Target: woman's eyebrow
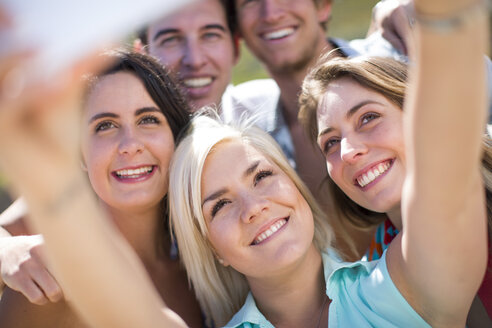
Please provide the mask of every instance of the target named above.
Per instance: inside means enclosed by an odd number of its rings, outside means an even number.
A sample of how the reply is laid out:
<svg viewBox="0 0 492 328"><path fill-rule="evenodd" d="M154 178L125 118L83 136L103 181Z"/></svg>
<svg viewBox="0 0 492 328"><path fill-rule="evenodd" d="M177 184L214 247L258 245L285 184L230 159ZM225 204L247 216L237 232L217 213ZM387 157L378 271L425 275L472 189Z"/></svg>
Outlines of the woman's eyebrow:
<svg viewBox="0 0 492 328"><path fill-rule="evenodd" d="M256 161L249 167L248 167L243 175L243 177L246 177L252 174L256 169L259 165L260 163L259 159L258 161Z"/></svg>
<svg viewBox="0 0 492 328"><path fill-rule="evenodd" d="M88 122L89 124L96 120L103 118L109 117L110 118L117 118L120 116L116 114L111 112L102 112L104 113L99 113L91 117Z"/></svg>
<svg viewBox="0 0 492 328"><path fill-rule="evenodd" d="M202 207L206 202L211 201L220 197L228 191L225 187L211 194L210 196L206 197L202 203ZM259 165L261 160L257 160L259 161L256 161L246 169L244 175L243 173L243 177L247 177L253 173Z"/></svg>
<svg viewBox="0 0 492 328"><path fill-rule="evenodd" d="M155 107L142 107L144 108L140 108L135 111L135 116L138 116L144 113L153 112L157 112L162 113L161 110Z"/></svg>

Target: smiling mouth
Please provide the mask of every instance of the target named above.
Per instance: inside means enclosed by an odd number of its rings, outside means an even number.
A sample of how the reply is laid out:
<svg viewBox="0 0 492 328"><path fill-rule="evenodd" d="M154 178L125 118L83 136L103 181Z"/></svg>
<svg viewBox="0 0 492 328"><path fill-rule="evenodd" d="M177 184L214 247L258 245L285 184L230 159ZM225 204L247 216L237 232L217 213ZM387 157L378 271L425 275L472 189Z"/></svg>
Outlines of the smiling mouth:
<svg viewBox="0 0 492 328"><path fill-rule="evenodd" d="M182 81L183 85L189 88L198 88L205 87L209 85L213 82L213 78L211 77L203 77L199 78L191 78L183 79Z"/></svg>
<svg viewBox="0 0 492 328"><path fill-rule="evenodd" d="M293 34L295 30L296 29L292 27L288 27L286 28L285 28L268 33L264 33L262 36L264 39L269 40L278 40L289 36Z"/></svg>
<svg viewBox="0 0 492 328"><path fill-rule="evenodd" d="M145 166L135 169L128 169L118 170L112 173L118 178L121 179L138 179L150 174L154 171L155 167L156 166Z"/></svg>
<svg viewBox="0 0 492 328"><path fill-rule="evenodd" d="M274 234L288 222L289 218L290 217L287 217L279 220L272 224L268 229L264 231L255 238L251 245L257 245L261 243L267 239Z"/></svg>
<svg viewBox="0 0 492 328"><path fill-rule="evenodd" d="M387 171L388 171L392 164L393 160L389 160L384 162L383 162L373 167L369 170L363 174L356 178L356 185L361 186L359 187L364 187L371 183L372 182L378 177Z"/></svg>

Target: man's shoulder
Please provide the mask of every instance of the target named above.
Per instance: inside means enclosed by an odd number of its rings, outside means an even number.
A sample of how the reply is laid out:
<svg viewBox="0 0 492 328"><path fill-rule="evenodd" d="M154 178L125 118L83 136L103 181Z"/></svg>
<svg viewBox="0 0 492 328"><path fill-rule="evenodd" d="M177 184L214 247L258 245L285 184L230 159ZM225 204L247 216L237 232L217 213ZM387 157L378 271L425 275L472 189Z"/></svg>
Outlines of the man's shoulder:
<svg viewBox="0 0 492 328"><path fill-rule="evenodd" d="M399 60L406 60L406 57L400 53L379 33L374 33L363 39L354 39L349 41L338 38L330 38L331 43L338 48L348 57L354 57L363 55L367 56L371 56L392 57Z"/></svg>
<svg viewBox="0 0 492 328"><path fill-rule="evenodd" d="M230 92L230 96L237 102L245 102L250 103L267 100L273 99L277 101L280 94L280 90L276 82L272 79L256 79L238 84L232 87L227 89L227 92Z"/></svg>
<svg viewBox="0 0 492 328"><path fill-rule="evenodd" d="M241 116L247 115L248 116L254 115L267 116L274 116L280 95L280 90L274 79L258 79L249 81L233 86L232 85L228 87L222 98L222 116L227 120L236 120Z"/></svg>

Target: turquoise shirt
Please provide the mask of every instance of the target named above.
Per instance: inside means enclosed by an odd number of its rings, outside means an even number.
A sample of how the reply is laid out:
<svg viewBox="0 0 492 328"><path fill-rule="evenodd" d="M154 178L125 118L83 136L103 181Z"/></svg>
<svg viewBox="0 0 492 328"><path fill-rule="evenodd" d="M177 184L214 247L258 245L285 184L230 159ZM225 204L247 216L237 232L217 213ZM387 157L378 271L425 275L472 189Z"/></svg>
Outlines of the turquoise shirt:
<svg viewBox="0 0 492 328"><path fill-rule="evenodd" d="M328 253L322 253L324 272L326 284L326 293L330 299L328 324L329 328L366 327L376 327L380 328L391 327L430 327L408 303L395 286L388 273L386 262L386 251L380 260L368 262L361 261L353 263L346 263L340 262L332 250ZM262 314L258 309L250 292L244 305L225 327L234 328L270 328L274 327Z"/></svg>

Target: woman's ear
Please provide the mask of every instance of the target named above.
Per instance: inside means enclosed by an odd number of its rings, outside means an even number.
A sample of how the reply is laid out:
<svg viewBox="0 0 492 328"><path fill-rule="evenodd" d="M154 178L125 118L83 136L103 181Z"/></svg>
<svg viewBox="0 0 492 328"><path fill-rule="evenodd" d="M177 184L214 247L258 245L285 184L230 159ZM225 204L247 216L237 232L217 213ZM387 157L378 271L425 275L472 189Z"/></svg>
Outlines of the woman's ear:
<svg viewBox="0 0 492 328"><path fill-rule="evenodd" d="M230 265L228 262L221 258L217 256L216 255L217 260L222 266L226 267Z"/></svg>
<svg viewBox="0 0 492 328"><path fill-rule="evenodd" d="M218 263L225 267L229 266L230 264L225 260L220 257L217 252L213 246L211 246L214 257L217 259Z"/></svg>

